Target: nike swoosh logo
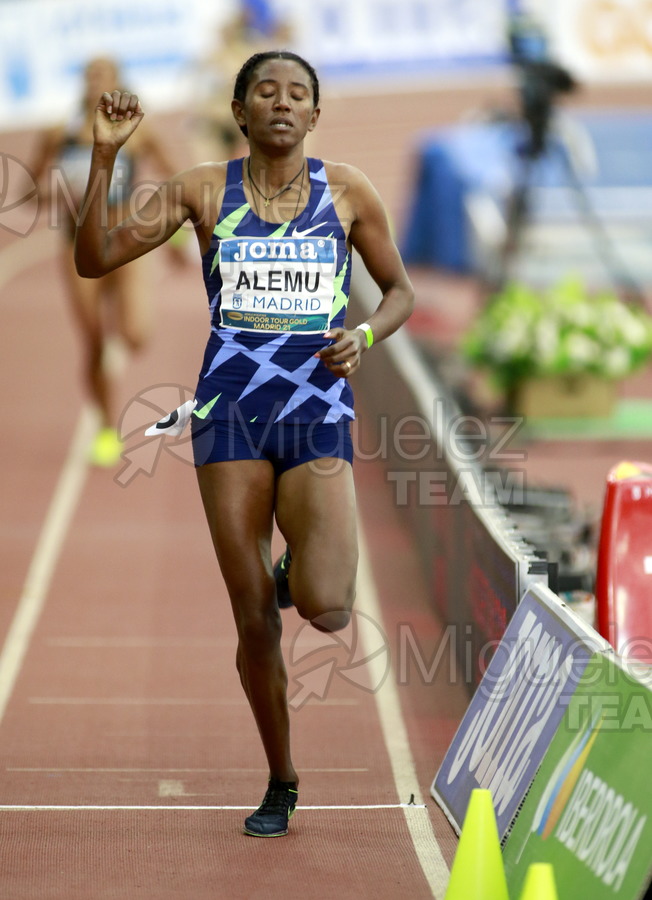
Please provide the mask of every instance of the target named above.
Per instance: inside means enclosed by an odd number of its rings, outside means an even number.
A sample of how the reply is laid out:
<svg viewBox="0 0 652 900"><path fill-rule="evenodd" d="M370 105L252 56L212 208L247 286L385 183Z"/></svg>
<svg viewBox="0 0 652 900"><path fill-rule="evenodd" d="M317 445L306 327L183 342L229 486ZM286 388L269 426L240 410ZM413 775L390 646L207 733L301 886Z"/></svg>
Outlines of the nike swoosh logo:
<svg viewBox="0 0 652 900"><path fill-rule="evenodd" d="M320 223L304 231L298 231L295 225L291 238L299 238L307 236L313 232L318 228L322 227L324 223Z"/></svg>
<svg viewBox="0 0 652 900"><path fill-rule="evenodd" d="M203 406L202 408L193 410L194 415L201 419L205 419L206 418L217 401L221 397L221 393L214 398Z"/></svg>

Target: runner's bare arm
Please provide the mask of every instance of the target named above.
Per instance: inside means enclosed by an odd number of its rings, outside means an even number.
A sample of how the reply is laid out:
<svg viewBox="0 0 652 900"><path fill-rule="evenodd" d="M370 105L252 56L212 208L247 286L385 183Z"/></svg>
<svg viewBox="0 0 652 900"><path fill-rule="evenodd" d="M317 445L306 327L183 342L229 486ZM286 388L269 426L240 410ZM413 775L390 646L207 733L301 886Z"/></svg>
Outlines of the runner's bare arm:
<svg viewBox="0 0 652 900"><path fill-rule="evenodd" d="M407 320L413 310L414 292L396 245L392 237L385 208L377 192L363 173L351 166L337 166L342 172L341 180L347 183L347 202L351 217L350 241L362 258L369 273L382 292L382 298L376 310L367 320L372 329L374 342L380 341L392 334ZM335 374L348 375L358 367L361 354L368 349L367 334L360 330L333 329L324 336L336 339L335 343L319 353L321 358ZM339 364L349 362L351 366L342 368Z"/></svg>
<svg viewBox="0 0 652 900"><path fill-rule="evenodd" d="M144 115L137 96L126 92L116 92L103 94L97 106L94 125L94 142L88 184L76 227L75 260L78 273L85 277L99 277L126 263L143 255L168 240L188 218L194 218L193 211L186 202L188 173L182 173L162 184L140 209L112 228L107 227L107 198L117 152L137 128Z"/></svg>

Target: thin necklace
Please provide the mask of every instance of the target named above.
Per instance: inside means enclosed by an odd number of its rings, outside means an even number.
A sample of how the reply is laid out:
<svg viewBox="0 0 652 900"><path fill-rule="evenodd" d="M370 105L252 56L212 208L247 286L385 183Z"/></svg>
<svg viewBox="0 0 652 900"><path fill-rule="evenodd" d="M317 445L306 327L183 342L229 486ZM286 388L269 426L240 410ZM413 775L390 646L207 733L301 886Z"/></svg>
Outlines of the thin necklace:
<svg viewBox="0 0 652 900"><path fill-rule="evenodd" d="M289 190L292 185L304 171L305 165L305 160L302 164L302 167L292 179L279 191L275 194L269 197L262 192L252 177L251 170L250 157L248 157L247 164L248 177L252 186L261 198L263 199L265 208L269 207L270 203Z"/></svg>
<svg viewBox="0 0 652 900"><path fill-rule="evenodd" d="M303 191L305 170L305 163L301 174L301 180L298 192L297 201L295 205L294 213L291 222L296 218Z"/></svg>

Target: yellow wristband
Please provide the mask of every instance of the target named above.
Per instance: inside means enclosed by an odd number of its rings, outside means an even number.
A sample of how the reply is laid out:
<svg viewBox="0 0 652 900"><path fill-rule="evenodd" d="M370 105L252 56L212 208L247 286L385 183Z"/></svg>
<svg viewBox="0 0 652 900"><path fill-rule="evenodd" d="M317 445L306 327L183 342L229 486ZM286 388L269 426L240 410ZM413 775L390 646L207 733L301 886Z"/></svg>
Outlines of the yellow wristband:
<svg viewBox="0 0 652 900"><path fill-rule="evenodd" d="M188 242L190 235L188 230L182 227L181 227L168 239L168 244L173 247L178 248L185 247Z"/></svg>
<svg viewBox="0 0 652 900"><path fill-rule="evenodd" d="M372 329L369 323L365 322L355 327L364 331L366 336L367 346L369 348L371 348L374 342L374 337Z"/></svg>

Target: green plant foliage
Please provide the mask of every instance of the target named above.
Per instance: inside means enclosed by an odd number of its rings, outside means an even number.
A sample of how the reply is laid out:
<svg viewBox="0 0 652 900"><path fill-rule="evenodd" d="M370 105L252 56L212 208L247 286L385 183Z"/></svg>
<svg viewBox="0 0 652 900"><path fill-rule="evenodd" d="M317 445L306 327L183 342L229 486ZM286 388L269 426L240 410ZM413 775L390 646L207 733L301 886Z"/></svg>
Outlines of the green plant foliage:
<svg viewBox="0 0 652 900"><path fill-rule="evenodd" d="M461 349L464 356L474 365L489 368L503 387L508 387L527 377L546 375L573 375L589 373L612 379L622 379L646 363L652 354L652 317L642 308L625 303L612 292L589 294L579 278L567 277L558 284L544 291L538 291L518 282L508 284L503 291L492 298L462 340Z"/></svg>

